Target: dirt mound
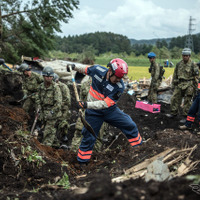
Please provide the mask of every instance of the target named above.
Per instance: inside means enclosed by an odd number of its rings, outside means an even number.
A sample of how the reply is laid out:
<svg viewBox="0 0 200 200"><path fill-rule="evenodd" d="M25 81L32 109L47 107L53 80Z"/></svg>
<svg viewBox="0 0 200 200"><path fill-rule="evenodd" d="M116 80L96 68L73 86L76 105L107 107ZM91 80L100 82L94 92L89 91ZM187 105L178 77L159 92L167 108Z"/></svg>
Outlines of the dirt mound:
<svg viewBox="0 0 200 200"><path fill-rule="evenodd" d="M194 131L180 131L178 128L180 118L169 119L164 115L169 112L169 105L165 104L161 104L161 112L156 114L149 113L135 108L135 98L125 93L121 98L118 105L124 112L130 115L137 125L141 135L145 142L140 146L136 148L132 148L122 133L117 129L110 126L109 129L110 136L108 142L104 144L101 152L94 152L90 163L83 168L78 165L76 158L77 153L70 150L55 149L42 145L37 139L30 135L28 124L29 117L19 105L9 105L10 100L15 100L20 98L16 97L17 89L14 94L7 88L7 92L1 93L0 100L0 124L2 128L0 135L0 199L65 199L120 199L195 199L199 198L198 191L191 187L192 181L187 180L186 176L174 178L168 181L162 182L151 181L147 183L141 178L127 180L119 183L113 182L113 178L124 174L124 171L147 159L160 153L169 148L174 148L181 149L187 147L192 147L197 144L197 148L192 154L190 158L193 162L200 158L200 147L199 149L200 136ZM70 123L76 122L78 110L73 102L75 101L72 95L72 115ZM200 174L200 167L198 164L194 169L185 175ZM73 138L73 128L70 129L69 138ZM169 169L175 171L175 167ZM71 87L71 94L73 95L73 91ZM66 184L69 183L70 187Z"/></svg>

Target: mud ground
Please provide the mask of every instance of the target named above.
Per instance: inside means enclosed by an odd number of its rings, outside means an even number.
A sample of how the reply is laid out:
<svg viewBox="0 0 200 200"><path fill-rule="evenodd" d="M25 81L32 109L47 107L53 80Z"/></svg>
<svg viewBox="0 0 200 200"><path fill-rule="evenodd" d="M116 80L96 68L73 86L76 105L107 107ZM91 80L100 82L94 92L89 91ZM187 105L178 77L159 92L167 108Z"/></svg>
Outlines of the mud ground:
<svg viewBox="0 0 200 200"><path fill-rule="evenodd" d="M82 169L77 162L76 153L70 150L56 149L42 145L37 139L30 135L30 128L28 124L29 117L19 105L11 105L9 102L20 99L20 95L13 94L6 85L6 89L2 85L0 92L0 124L2 127L0 134L0 199L73 199L84 200L93 199L97 200L132 199L150 200L189 199L199 199L200 195L199 191L195 191L190 187L194 182L185 178L188 175L195 175L200 174L200 165L197 165L195 169L183 176L174 178L168 181L163 182L151 181L147 183L142 178L132 179L118 183L112 183L112 178L117 177L123 174L125 170L159 153L168 148L177 148L192 147L197 144L197 148L192 154L191 159L195 161L200 159L200 150L199 146L200 138L197 123L192 131L182 131L178 129L180 117L173 119L169 119L164 115L169 112L169 105L165 104L161 104L161 112L154 114L140 110L135 108L135 98L126 93L123 95L118 103L119 108L131 116L137 125L141 135L145 142L137 148L132 148L119 130L113 127L109 127L108 143L103 144L102 151L93 153L90 163ZM74 123L78 115L78 111L74 103L75 101L72 88L70 86L72 97L71 118L70 123ZM68 187L58 181L67 174L71 185ZM73 126L69 133L69 146L74 131ZM37 159L33 159L35 154ZM40 160L38 156L43 156Z"/></svg>

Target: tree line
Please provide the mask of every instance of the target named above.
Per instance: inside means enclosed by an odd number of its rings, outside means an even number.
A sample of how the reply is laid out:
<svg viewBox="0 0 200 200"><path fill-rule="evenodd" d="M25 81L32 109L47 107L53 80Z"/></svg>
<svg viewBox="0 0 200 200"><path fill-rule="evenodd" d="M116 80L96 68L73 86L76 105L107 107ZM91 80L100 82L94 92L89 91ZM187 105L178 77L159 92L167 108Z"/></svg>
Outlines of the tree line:
<svg viewBox="0 0 200 200"><path fill-rule="evenodd" d="M82 53L88 49L92 50L95 55L100 56L98 55L108 52L119 53L125 53L129 55L134 52L135 56L146 55L148 52L153 51L157 52L159 56L163 57L178 58L180 57L180 52L184 47L187 36L180 36L172 38L169 43L164 39L157 39L156 43L155 45L151 44L135 44L131 45L131 41L125 36L119 34L115 34L110 32L97 32L93 33L89 33L80 35L64 37L62 38L58 36L56 38L56 50L59 50L63 52L69 53ZM194 46L194 53L196 54L200 53L200 34L192 35Z"/></svg>
<svg viewBox="0 0 200 200"><path fill-rule="evenodd" d="M67 53L81 53L85 50L88 49L92 49L95 53L95 55L99 55L106 52L111 52L116 53L125 52L128 54L132 53L131 52L131 44L129 39L125 36L119 34L115 34L110 32L97 32L93 33L90 33L77 36L71 36L60 38L62 37L57 36L56 41L56 46L57 44L56 50L60 50Z"/></svg>

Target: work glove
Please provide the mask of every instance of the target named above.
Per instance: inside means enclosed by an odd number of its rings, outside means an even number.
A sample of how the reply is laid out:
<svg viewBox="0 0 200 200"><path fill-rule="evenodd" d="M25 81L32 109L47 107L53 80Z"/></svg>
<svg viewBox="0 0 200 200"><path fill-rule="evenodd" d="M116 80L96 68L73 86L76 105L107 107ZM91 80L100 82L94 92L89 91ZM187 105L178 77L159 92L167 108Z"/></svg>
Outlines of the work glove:
<svg viewBox="0 0 200 200"><path fill-rule="evenodd" d="M27 98L27 94L25 94L22 99L25 100Z"/></svg>
<svg viewBox="0 0 200 200"><path fill-rule="evenodd" d="M48 119L52 119L54 113L51 109L51 111L49 111L46 117Z"/></svg>
<svg viewBox="0 0 200 200"><path fill-rule="evenodd" d="M2 58L0 58L0 65L4 64L5 62L6 61Z"/></svg>
<svg viewBox="0 0 200 200"><path fill-rule="evenodd" d="M74 70L75 68L75 64L67 64L66 68L68 73L69 71L70 73L70 67L71 65L71 69Z"/></svg>
<svg viewBox="0 0 200 200"><path fill-rule="evenodd" d="M82 109L86 109L87 107L87 102L79 101L78 104L77 103L79 110L81 108Z"/></svg>

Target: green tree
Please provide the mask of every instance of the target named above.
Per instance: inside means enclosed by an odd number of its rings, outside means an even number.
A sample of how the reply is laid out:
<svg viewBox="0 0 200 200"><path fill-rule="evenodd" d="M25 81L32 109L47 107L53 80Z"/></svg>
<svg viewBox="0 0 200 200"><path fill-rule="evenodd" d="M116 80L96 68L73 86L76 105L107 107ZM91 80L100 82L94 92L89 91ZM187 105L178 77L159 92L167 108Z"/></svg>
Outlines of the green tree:
<svg viewBox="0 0 200 200"><path fill-rule="evenodd" d="M163 59L169 59L170 57L170 53L168 49L164 46L160 49L160 57Z"/></svg>
<svg viewBox="0 0 200 200"><path fill-rule="evenodd" d="M85 48L82 53L78 55L78 62L85 64L88 64L93 65L95 60L95 50L92 46L88 46L87 48L86 46L86 50Z"/></svg>
<svg viewBox="0 0 200 200"><path fill-rule="evenodd" d="M60 25L61 27L61 22L67 23L69 19L73 17L72 12L74 9L78 8L79 2L78 0L29 0L25 1L19 0L1 0L0 5L0 49L1 47L3 57L10 62L14 62L18 61L22 54L31 57L38 56L43 56L48 53L49 50L53 49L54 45L54 38L57 32L61 32Z"/></svg>
<svg viewBox="0 0 200 200"><path fill-rule="evenodd" d="M181 58L181 55L182 49L179 48L175 46L172 50L171 48L171 58L173 59L177 59Z"/></svg>
<svg viewBox="0 0 200 200"><path fill-rule="evenodd" d="M175 47L182 48L184 48L186 37L185 36L183 37L179 36L175 38L172 38L170 44L169 43L169 48L172 49Z"/></svg>
<svg viewBox="0 0 200 200"><path fill-rule="evenodd" d="M152 45L142 44L134 44L136 45L132 45L132 51L137 55L135 56L143 55L147 55L147 53L149 53L153 47Z"/></svg>

